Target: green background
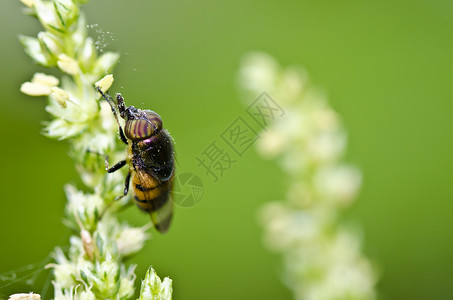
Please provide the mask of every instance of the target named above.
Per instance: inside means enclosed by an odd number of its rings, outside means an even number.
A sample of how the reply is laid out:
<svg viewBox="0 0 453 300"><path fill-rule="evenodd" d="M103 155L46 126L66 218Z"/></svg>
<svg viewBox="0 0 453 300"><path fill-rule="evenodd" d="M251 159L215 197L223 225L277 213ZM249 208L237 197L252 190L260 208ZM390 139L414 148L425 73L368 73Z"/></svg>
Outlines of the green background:
<svg viewBox="0 0 453 300"><path fill-rule="evenodd" d="M152 109L160 113L174 138L181 169L202 174L194 159L246 109L238 99L236 76L242 54L252 50L263 50L274 56L284 65L297 63L305 66L315 84L325 89L332 105L341 115L349 136L347 161L360 167L363 173L363 187L355 205L344 214L344 219L361 225L364 233L365 253L378 264L382 277L377 288L382 299L453 299L453 293L453 162L452 123L453 107L453 3L449 1L272 1L256 0L128 1L94 0L84 7L89 23L114 34L106 49L122 52L121 62L115 70L115 90L122 92L129 104ZM202 201L196 207L177 210L170 232L166 235L155 234L142 251L130 261L139 265L137 269L138 279L143 278L146 268L152 263L160 276L170 276L174 281L174 299L291 299L291 294L279 280L282 269L279 256L265 251L261 241L262 230L257 223L257 211L263 203L283 198L286 189L285 176L274 163L262 161L251 149L215 184L203 176L206 190ZM39 70L24 53L17 39L18 33L34 35L40 30L37 21L22 14L20 1L2 1L0 12L1 153L0 198L0 273L43 260L56 245L67 245L68 234L61 222L65 200L62 186L77 179L66 143L49 140L40 134L42 120L48 120L44 99L25 96L18 91L21 84ZM133 207L123 214L135 225L145 224L150 219ZM0 295L32 289L22 284L6 285L7 281L0 285Z"/></svg>

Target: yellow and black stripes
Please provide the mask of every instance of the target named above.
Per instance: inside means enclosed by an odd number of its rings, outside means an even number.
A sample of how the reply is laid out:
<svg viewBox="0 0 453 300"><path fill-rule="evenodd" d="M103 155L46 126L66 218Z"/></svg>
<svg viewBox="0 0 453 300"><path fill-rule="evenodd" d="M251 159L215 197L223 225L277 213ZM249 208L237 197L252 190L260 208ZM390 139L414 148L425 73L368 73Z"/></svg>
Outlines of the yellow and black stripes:
<svg viewBox="0 0 453 300"><path fill-rule="evenodd" d="M148 173L144 171L138 171L133 175L132 185L134 193L135 204L142 210L149 213L154 224L157 230L161 232L166 232L170 224L172 216L172 202L170 198L171 186L172 188L173 175L169 180L163 181L158 180Z"/></svg>

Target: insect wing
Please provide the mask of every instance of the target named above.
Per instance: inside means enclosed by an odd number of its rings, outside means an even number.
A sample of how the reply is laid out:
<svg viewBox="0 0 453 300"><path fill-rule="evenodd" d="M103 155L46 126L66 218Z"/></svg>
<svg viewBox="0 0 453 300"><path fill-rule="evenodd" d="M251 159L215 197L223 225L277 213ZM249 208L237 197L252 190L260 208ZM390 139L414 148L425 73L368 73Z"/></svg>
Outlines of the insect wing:
<svg viewBox="0 0 453 300"><path fill-rule="evenodd" d="M170 198L170 192L171 192L174 174L170 178L169 180L161 181L154 176L143 170L136 171L136 177L138 178L141 187L136 187L135 191L136 193L136 200L140 208L148 212L155 227L159 232L164 233L168 231L171 222L173 211L173 204Z"/></svg>

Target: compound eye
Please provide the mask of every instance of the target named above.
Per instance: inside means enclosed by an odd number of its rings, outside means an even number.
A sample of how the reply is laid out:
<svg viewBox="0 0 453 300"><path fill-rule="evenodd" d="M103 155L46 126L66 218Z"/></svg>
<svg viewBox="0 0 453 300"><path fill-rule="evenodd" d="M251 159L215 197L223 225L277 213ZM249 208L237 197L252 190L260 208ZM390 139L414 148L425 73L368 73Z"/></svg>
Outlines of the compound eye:
<svg viewBox="0 0 453 300"><path fill-rule="evenodd" d="M158 114L153 111L149 110L145 110L146 116L151 123L153 124L157 131L161 130L163 126L163 123L161 118Z"/></svg>
<svg viewBox="0 0 453 300"><path fill-rule="evenodd" d="M154 124L149 120L145 119L136 119L132 120L128 120L125 125L124 130L126 137L132 140L141 140L146 139L150 137L155 134L158 130Z"/></svg>

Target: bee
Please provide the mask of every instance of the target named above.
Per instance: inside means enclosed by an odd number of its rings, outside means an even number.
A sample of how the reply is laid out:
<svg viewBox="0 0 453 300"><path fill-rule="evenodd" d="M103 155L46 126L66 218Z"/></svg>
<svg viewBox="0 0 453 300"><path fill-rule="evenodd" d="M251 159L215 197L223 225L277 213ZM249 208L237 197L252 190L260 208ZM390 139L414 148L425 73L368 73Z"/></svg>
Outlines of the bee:
<svg viewBox="0 0 453 300"><path fill-rule="evenodd" d="M129 164L129 170L125 180L124 193L119 198L128 194L131 179L132 177L132 188L136 205L143 211L149 213L154 226L159 232L164 233L168 231L173 213L173 204L170 198L175 172L175 164L173 140L168 131L164 129L161 117L155 111L138 109L133 106L126 107L124 99L120 93L116 95L116 105L108 92L104 93L100 88L96 87L104 99L109 103L119 127L119 137L127 145L126 158L111 167L108 166L108 162L106 158L106 169L108 173L112 173ZM125 122L124 128L119 124L118 113Z"/></svg>

